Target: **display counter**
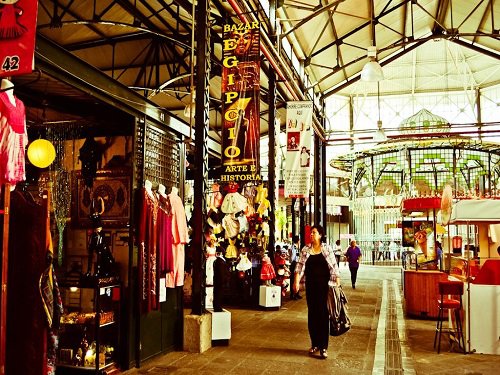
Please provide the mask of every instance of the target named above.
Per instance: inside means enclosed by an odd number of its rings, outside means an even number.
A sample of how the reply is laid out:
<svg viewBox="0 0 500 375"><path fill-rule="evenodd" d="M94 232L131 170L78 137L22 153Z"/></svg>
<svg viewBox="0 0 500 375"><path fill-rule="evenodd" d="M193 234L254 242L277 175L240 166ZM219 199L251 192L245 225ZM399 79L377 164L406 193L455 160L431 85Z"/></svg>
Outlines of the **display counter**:
<svg viewBox="0 0 500 375"><path fill-rule="evenodd" d="M437 302L439 298L438 283L439 281L447 279L447 274L439 271L423 270L416 271L414 270L404 270L403 280L403 284L405 303L405 313L409 316L424 318L437 318L439 313Z"/></svg>

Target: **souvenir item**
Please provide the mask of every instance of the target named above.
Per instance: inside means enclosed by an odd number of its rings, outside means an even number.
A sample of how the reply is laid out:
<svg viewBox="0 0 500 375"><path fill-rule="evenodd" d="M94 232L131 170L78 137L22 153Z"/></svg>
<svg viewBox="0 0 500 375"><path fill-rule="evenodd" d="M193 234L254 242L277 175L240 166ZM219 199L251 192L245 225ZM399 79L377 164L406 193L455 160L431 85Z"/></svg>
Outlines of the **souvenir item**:
<svg viewBox="0 0 500 375"><path fill-rule="evenodd" d="M223 201L221 207L222 212L227 213L235 213L246 210L248 204L246 198L237 192L233 193L229 193L225 196Z"/></svg>
<svg viewBox="0 0 500 375"><path fill-rule="evenodd" d="M252 268L252 264L250 260L248 258L247 253L241 253L240 256L240 260L238 264L236 265L236 269L240 271L246 271Z"/></svg>

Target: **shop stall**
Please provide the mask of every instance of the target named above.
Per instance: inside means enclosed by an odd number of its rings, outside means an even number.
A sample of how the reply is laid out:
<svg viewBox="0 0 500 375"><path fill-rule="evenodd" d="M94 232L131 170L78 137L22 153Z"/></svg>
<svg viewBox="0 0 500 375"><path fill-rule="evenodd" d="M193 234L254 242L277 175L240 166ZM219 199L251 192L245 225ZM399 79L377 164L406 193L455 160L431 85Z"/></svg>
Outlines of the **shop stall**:
<svg viewBox="0 0 500 375"><path fill-rule="evenodd" d="M500 200L480 199L476 200L463 200L456 203L453 207L449 224L474 226L478 234L477 255L476 259L471 259L470 252L466 252L464 259L457 263L455 258L450 257L450 263L463 264L464 267L450 266L450 278L456 278L465 282L466 286L464 298L464 327L466 346L466 351L487 354L500 354L500 298L500 261L495 250L498 244L493 242L489 235L490 225L500 223Z"/></svg>
<svg viewBox="0 0 500 375"><path fill-rule="evenodd" d="M437 197L416 197L403 200L402 205L402 230L403 246L406 250L404 254L403 265L403 281L405 304L405 311L407 315L424 318L438 318L438 307L436 303L439 295L438 288L438 281L446 279L446 274L439 270L438 256L436 247L437 237L436 211L440 206L441 199Z"/></svg>

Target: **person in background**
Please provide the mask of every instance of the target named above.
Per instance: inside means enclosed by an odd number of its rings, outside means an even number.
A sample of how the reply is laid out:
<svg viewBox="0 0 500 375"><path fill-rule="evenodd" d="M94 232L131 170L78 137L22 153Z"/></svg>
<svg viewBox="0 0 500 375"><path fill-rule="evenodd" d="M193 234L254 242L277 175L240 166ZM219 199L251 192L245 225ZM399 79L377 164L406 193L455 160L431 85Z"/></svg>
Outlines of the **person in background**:
<svg viewBox="0 0 500 375"><path fill-rule="evenodd" d="M381 257L383 261L384 259L385 261L385 256L384 251L385 245L383 241L379 241L378 244L378 255L377 260L380 260Z"/></svg>
<svg viewBox="0 0 500 375"><path fill-rule="evenodd" d="M333 246L335 256L337 263L337 265L340 265L340 258L342 254L341 241L339 240L338 239L335 243L334 248Z"/></svg>
<svg viewBox="0 0 500 375"><path fill-rule="evenodd" d="M436 252L438 267L438 268L441 272L443 269L443 247L441 246L441 242L437 241L436 242Z"/></svg>
<svg viewBox="0 0 500 375"><path fill-rule="evenodd" d="M352 240L345 254L347 260L349 264L349 268L351 275L351 279L352 287L354 290L357 278L357 274L359 267L360 261L362 256L360 248L356 245L356 241Z"/></svg>
<svg viewBox="0 0 500 375"><path fill-rule="evenodd" d="M310 238L310 244L306 245L301 251L297 264L295 272L295 278L293 286L294 293L299 293L301 278L305 278L306 299L308 310L308 328L311 341L311 347L309 350L309 355L314 356L319 350L320 358L325 359L329 356L327 352L329 336L329 315L327 305L327 301L329 288L340 284L340 278L339 269L334 254L333 249L322 241L324 234L323 228L319 225L315 225L311 227Z"/></svg>
<svg viewBox="0 0 500 375"><path fill-rule="evenodd" d="M291 300L295 300L302 299L302 296L298 293L300 292L295 293L293 289L293 287L295 280L295 272L298 258L298 254L300 245L300 237L296 235L295 235L292 240L293 243L291 247L290 254L290 283L292 287L290 291L290 298Z"/></svg>
<svg viewBox="0 0 500 375"><path fill-rule="evenodd" d="M389 245L389 256L390 260L395 261L397 260L397 255L399 252L399 246L397 242L393 240L392 240Z"/></svg>

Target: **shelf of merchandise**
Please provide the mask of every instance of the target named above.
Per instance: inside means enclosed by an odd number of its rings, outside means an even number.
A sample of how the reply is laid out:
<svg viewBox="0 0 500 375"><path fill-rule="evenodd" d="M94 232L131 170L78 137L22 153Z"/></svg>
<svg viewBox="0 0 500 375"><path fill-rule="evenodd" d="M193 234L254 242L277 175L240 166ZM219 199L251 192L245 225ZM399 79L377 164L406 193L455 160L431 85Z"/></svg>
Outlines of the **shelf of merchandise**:
<svg viewBox="0 0 500 375"><path fill-rule="evenodd" d="M60 283L61 290L69 290L71 288L93 290L92 297L87 296L83 297L84 292L80 292L79 306L70 306L74 311L81 314L84 307L84 302L93 306L93 316L89 319L78 322L61 322L60 344L58 353L57 372L58 375L70 375L82 373L109 374L108 370L114 370L118 371L117 361L119 350L119 318L121 298L121 285L117 279L112 277L102 278L72 278L65 279L63 277ZM79 366L61 361L61 349L73 349L72 361L78 348L78 344L83 336L83 331L89 336L89 344L95 340L95 366ZM114 349L108 363L99 365L99 354L103 345L112 345ZM113 320L99 324L95 323L101 321L101 316L104 308L106 312L113 311ZM107 332L105 331L114 328L115 332ZM64 346L72 343L70 348ZM84 360L86 352L82 354ZM85 297L88 301L82 301Z"/></svg>

